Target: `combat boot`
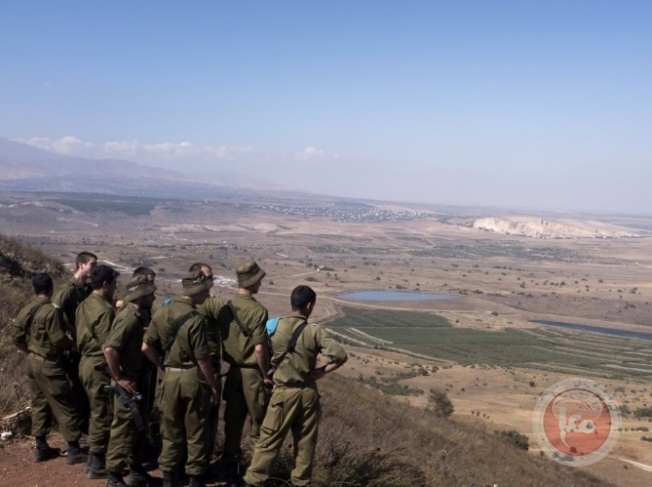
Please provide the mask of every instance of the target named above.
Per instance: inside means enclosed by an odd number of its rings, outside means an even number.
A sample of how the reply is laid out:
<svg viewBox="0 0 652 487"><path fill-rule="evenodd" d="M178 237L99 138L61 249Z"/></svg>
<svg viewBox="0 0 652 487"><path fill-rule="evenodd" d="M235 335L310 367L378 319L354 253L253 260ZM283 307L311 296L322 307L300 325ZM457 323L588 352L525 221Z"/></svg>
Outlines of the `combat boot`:
<svg viewBox="0 0 652 487"><path fill-rule="evenodd" d="M138 464L133 464L135 465L130 465L130 473L127 479L127 483L129 487L138 486L143 486L149 484L153 480L152 477L142 465Z"/></svg>
<svg viewBox="0 0 652 487"><path fill-rule="evenodd" d="M108 472L106 486L109 487L127 487L127 486L124 481L121 474L118 472Z"/></svg>
<svg viewBox="0 0 652 487"><path fill-rule="evenodd" d="M225 464L225 478L227 487L240 487L242 484L242 480L240 476L239 467L239 462L230 462Z"/></svg>
<svg viewBox="0 0 652 487"><path fill-rule="evenodd" d="M87 476L91 468L92 462L92 454L88 453L87 456L86 462L83 466L83 471Z"/></svg>
<svg viewBox="0 0 652 487"><path fill-rule="evenodd" d="M189 475L189 486L187 487L206 487L206 485L200 476L195 476L191 475L190 477Z"/></svg>
<svg viewBox="0 0 652 487"><path fill-rule="evenodd" d="M69 442L66 457L66 464L71 465L88 462L89 455L83 452L80 446L78 440L73 442Z"/></svg>
<svg viewBox="0 0 652 487"><path fill-rule="evenodd" d="M91 479L99 479L106 478L107 475L105 459L105 455L93 453L92 455L92 459L90 468L88 472L88 477Z"/></svg>
<svg viewBox="0 0 652 487"><path fill-rule="evenodd" d="M36 437L36 448L34 454L34 459L35 463L39 463L56 458L61 454L59 449L50 447L47 442L45 437Z"/></svg>
<svg viewBox="0 0 652 487"><path fill-rule="evenodd" d="M162 487L174 487L174 477L173 472L167 471L163 471L163 476Z"/></svg>

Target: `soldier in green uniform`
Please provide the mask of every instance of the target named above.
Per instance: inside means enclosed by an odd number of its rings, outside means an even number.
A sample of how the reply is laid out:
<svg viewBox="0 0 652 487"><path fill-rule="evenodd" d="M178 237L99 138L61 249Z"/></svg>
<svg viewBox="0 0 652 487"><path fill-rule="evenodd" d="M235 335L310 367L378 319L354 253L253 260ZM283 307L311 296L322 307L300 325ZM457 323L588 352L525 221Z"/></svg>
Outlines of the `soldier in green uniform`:
<svg viewBox="0 0 652 487"><path fill-rule="evenodd" d="M46 438L49 424L53 415L59 425L59 431L68 443L67 464L83 463L86 458L79 445L81 419L74 403L70 384L62 365L63 352L74 348L74 342L65 334L63 319L60 311L52 305L50 300L53 293L53 281L48 274L40 273L33 276L32 285L36 298L20 311L10 330L13 343L21 350L27 353L26 366L31 398L32 433L36 440L35 462L40 462L59 456L59 450L49 447Z"/></svg>
<svg viewBox="0 0 652 487"><path fill-rule="evenodd" d="M242 435L247 415L250 419L250 436L253 446L257 442L271 392L272 382L267 375L270 366L267 342L266 324L268 317L267 309L253 297L259 290L265 273L254 260L249 259L236 268L239 288L237 294L229 301L220 314L219 323L223 347L223 358L230 366L226 376L223 398L225 402L224 422L225 438L223 453L227 480L227 485L231 487L240 483L239 466Z"/></svg>
<svg viewBox="0 0 652 487"><path fill-rule="evenodd" d="M106 477L105 456L110 435L110 429L112 418L111 399L104 386L110 386L110 378L102 349L111 328L115 315L115 311L111 304L117 284L118 272L106 265L98 265L91 271L90 284L93 291L78 307L76 312L77 346L81 355L80 366L80 378L90 402L89 445L91 456L90 464L87 465L87 475L93 479Z"/></svg>
<svg viewBox="0 0 652 487"><path fill-rule="evenodd" d="M174 298L155 312L145 334L142 350L151 362L165 370L160 405L162 417L162 450L158 464L163 473L163 487L173 487L176 470L183 457L185 445L187 453L185 472L190 477L190 487L204 487L202 477L208 467L208 448L209 440L208 417L212 401L217 402L220 390L215 380L215 372L210 360L211 352L208 341L205 317L197 311L196 306L204 302L209 296L213 282L199 270L187 274L182 281L183 295ZM160 357L163 353L162 365Z"/></svg>
<svg viewBox="0 0 652 487"><path fill-rule="evenodd" d="M103 350L114 384L129 394L143 394L150 385L147 381L146 368L151 365L141 350L145 328L149 323L145 321L149 316L149 311L154 303L156 286L146 277L141 275L131 280L127 285L128 294L124 297L122 308L118 311ZM129 485L145 485L152 479L142 465L142 454L145 443L145 425L150 412L149 405L146 401L139 400L137 408L141 423L139 430L129 407L113 397L113 419L106 457L106 469L108 473L107 487L127 487L121 475L123 468L128 465L130 470Z"/></svg>
<svg viewBox="0 0 652 487"><path fill-rule="evenodd" d="M222 299L211 294L203 303L197 306L197 310L205 316L208 327L207 329L209 344L211 351L211 362L213 366L215 374L214 375L216 383L221 392L221 341L218 326L218 317L224 306ZM214 451L219 419L219 409L220 405L219 401L212 405L209 417L209 446L208 450L209 460ZM189 272L200 270L204 275L212 281L214 280L213 272L211 266L205 263L197 262L190 267Z"/></svg>
<svg viewBox="0 0 652 487"><path fill-rule="evenodd" d="M347 361L346 351L323 330L315 324L308 324L307 320L314 308L316 301L316 294L310 287L302 285L295 288L291 295L292 314L288 317L281 319L271 339L273 350L272 364L275 370L273 377L275 386L267 413L261 429L261 436L255 447L251 463L244 477L247 486L262 486L269 477L272 465L288 432L293 431L295 465L291 474L292 485L297 487L310 485L320 412L318 391L316 381L339 367ZM316 368L317 357L320 352L329 358L328 364Z"/></svg>
<svg viewBox="0 0 652 487"><path fill-rule="evenodd" d="M64 322L67 333L71 336L74 343L76 343L76 310L79 305L91 292L90 286L86 282L97 263L97 256L90 252L83 251L76 256L76 269L74 274L53 297L52 303L63 311ZM90 411L90 405L83 386L79 377L79 367L80 357L77 351L66 352L63 363L64 368L72 385L74 401L82 419L81 427L83 433L88 433L88 427Z"/></svg>

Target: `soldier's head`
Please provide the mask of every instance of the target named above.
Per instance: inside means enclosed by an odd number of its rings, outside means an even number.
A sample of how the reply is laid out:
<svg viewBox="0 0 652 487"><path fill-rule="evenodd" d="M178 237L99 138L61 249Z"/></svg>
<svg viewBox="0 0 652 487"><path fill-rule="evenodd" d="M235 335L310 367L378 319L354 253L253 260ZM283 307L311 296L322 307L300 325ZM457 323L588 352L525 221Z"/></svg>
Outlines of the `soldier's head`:
<svg viewBox="0 0 652 487"><path fill-rule="evenodd" d="M127 294L123 300L124 303L132 303L138 307L149 309L152 308L155 296L156 287L152 281L147 278L147 276L140 275L132 278L127 285Z"/></svg>
<svg viewBox="0 0 652 487"><path fill-rule="evenodd" d="M206 276L212 280L214 276L213 275L212 267L209 265L205 263L201 262L197 262L193 264L189 267L189 272L193 272L199 270Z"/></svg>
<svg viewBox="0 0 652 487"><path fill-rule="evenodd" d="M139 276L143 276L147 278L151 283L155 283L156 274L154 270L148 267L142 266L138 266L133 272L132 277L135 278Z"/></svg>
<svg viewBox="0 0 652 487"><path fill-rule="evenodd" d="M92 269L96 266L97 260L97 256L90 252L83 251L78 254L76 258L76 269L75 276L82 278L86 278L90 276Z"/></svg>
<svg viewBox="0 0 652 487"><path fill-rule="evenodd" d="M50 275L46 273L36 273L32 278L32 285L34 292L37 296L40 295L51 297L53 293L53 281Z"/></svg>
<svg viewBox="0 0 652 487"><path fill-rule="evenodd" d="M236 270L239 288L244 289L253 294L256 294L259 290L263 279L266 274L264 270L260 268L256 262L252 259L248 259L238 266Z"/></svg>
<svg viewBox="0 0 652 487"><path fill-rule="evenodd" d="M292 290L291 297L291 307L294 312L298 312L307 318L313 311L316 300L316 294L314 290L308 286L304 285L299 285Z"/></svg>
<svg viewBox="0 0 652 487"><path fill-rule="evenodd" d="M205 275L202 271L198 269L199 270L191 271L182 279L183 295L189 299L195 304L202 304L210 295L210 290L213 285L213 280Z"/></svg>
<svg viewBox="0 0 652 487"><path fill-rule="evenodd" d="M103 296L108 301L113 301L113 295L117 286L117 278L120 274L110 266L103 264L98 264L92 270L90 276L90 285L93 291Z"/></svg>

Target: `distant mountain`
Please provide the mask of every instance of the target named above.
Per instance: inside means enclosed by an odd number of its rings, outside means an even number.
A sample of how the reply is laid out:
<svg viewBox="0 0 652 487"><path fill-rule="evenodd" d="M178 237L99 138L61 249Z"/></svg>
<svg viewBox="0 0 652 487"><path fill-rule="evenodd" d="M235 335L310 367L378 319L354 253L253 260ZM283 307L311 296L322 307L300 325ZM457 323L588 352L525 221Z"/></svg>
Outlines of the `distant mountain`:
<svg viewBox="0 0 652 487"><path fill-rule="evenodd" d="M129 161L113 159L90 159L59 154L4 138L0 138L0 190L9 191L49 191L82 192L89 191L101 193L156 196L184 196L209 197L216 191L229 190L226 186L198 180L170 170L146 166Z"/></svg>

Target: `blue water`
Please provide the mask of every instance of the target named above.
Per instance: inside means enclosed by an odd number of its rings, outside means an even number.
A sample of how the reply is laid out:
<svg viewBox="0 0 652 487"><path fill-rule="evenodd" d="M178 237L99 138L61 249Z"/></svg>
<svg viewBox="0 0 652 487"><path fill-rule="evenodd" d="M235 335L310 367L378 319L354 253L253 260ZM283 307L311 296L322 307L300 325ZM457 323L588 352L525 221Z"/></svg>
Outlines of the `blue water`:
<svg viewBox="0 0 652 487"><path fill-rule="evenodd" d="M597 333L615 336L623 338L630 338L637 339L652 340L652 333L637 332L633 331L611 328L562 322L543 320L533 320L534 323L579 331Z"/></svg>
<svg viewBox="0 0 652 487"><path fill-rule="evenodd" d="M436 300L455 299L457 296L441 293L433 293L414 291L409 291L371 290L366 291L359 291L337 295L339 298L347 300L364 301L419 301Z"/></svg>

